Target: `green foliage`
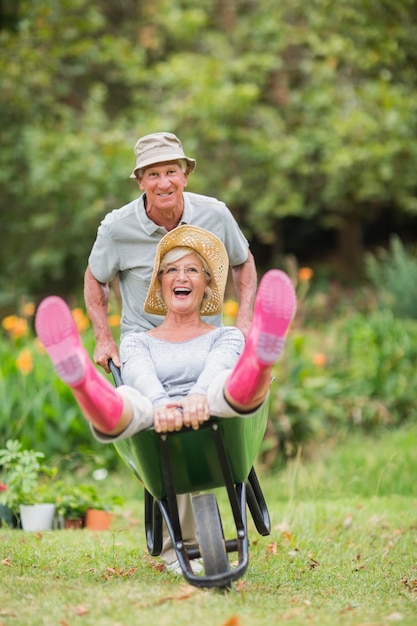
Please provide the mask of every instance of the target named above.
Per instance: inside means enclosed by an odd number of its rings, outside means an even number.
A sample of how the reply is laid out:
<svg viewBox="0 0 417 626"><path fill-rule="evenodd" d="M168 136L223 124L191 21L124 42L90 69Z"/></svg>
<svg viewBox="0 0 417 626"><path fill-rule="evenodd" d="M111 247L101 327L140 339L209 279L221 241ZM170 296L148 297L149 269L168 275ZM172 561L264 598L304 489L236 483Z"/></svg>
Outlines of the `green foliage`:
<svg viewBox="0 0 417 626"><path fill-rule="evenodd" d="M417 323L413 320L402 320L394 317L390 311L384 310L365 314L357 313L336 322L322 334L319 349L311 341L311 336L295 332L288 339L285 363L276 367L278 384L274 386L271 413L271 426L264 445L263 454L270 464L296 454L299 446L310 441L324 441L343 431L375 431L381 426L397 427L403 423L416 421L415 391L417 384Z"/></svg>
<svg viewBox="0 0 417 626"><path fill-rule="evenodd" d="M13 334L18 328L17 323L22 322L24 318L12 316L16 325L5 335L0 335L0 440L19 439L25 448L35 448L41 451L49 458L59 455L71 455L84 463L88 460L100 465L114 465L116 457L112 446L104 446L95 441L74 397L71 390L58 378L51 362L30 329L30 320L25 334L20 337ZM89 353L93 354L94 340L92 329L82 332L83 342Z"/></svg>
<svg viewBox="0 0 417 626"><path fill-rule="evenodd" d="M404 318L417 318L417 258L415 248L407 249L397 235L392 235L388 251L381 249L378 255L367 255L366 261L367 275L378 295L378 306L387 308L392 311L394 315Z"/></svg>
<svg viewBox="0 0 417 626"><path fill-rule="evenodd" d="M73 519L84 518L87 510L91 505L91 499L88 487L84 485L68 485L61 481L56 486L56 495L55 502L57 514L65 519Z"/></svg>
<svg viewBox="0 0 417 626"><path fill-rule="evenodd" d="M21 442L14 440L7 440L4 448L0 449L0 468L2 468L2 479L7 488L0 496L1 503L6 505L16 514L18 513L20 504L32 504L40 502L48 501L50 495L42 481L42 477L53 477L56 473L56 468L52 468L40 462L45 456L42 452L32 449L23 449Z"/></svg>
<svg viewBox="0 0 417 626"><path fill-rule="evenodd" d="M389 412L389 422L397 424L415 415L415 402L412 390L416 382L417 338L417 325L415 321L395 318L388 310L367 315L359 315L347 320L344 329L346 334L343 343L344 350L341 359L342 370L350 388L359 396L382 400Z"/></svg>
<svg viewBox="0 0 417 626"><path fill-rule="evenodd" d="M284 357L275 368L276 381L272 386L270 422L262 453L265 464L270 465L295 456L299 445L312 441L324 441L344 430L373 431L383 424L393 427L416 419L414 390L417 385L417 321L413 319L398 319L387 309L359 313L359 300L351 301L347 310L341 303L337 314L329 319L329 312L335 303L327 289L318 294L308 292L308 283L301 281L298 287L299 307L294 327L290 332ZM83 465L88 461L111 468L120 463L112 445L105 446L95 441L70 389L58 379L48 356L41 351L31 332L21 337L13 336L20 329L19 318L12 317L8 336L0 337L0 437L4 440L18 437L24 447L40 450L50 458L56 455L70 456L75 464ZM93 354L94 338L91 328L82 331L83 342L89 354ZM84 315L78 311L80 323L89 324ZM306 318L310 320L308 327L303 327Z"/></svg>
<svg viewBox="0 0 417 626"><path fill-rule="evenodd" d="M225 199L250 238L282 248L279 225L287 215L311 220L316 227L345 230L351 224L375 223L380 207L390 207L392 216L417 214L415 186L417 123L415 21L415 6L408 0L378 4L349 0L334 10L329 0L306 3L299 0L248 2L185 2L181 0L156 0L151 3L81 0L56 2L21 0L0 29L0 113L2 118L0 164L0 228L4 238L0 254L0 305L13 307L22 293L38 296L46 293L80 294L86 261L100 220L110 210L128 202L139 190L128 178L133 162L132 148L138 136L164 128L179 133L188 152L198 158L198 167L190 182L190 189Z"/></svg>
<svg viewBox="0 0 417 626"><path fill-rule="evenodd" d="M95 485L78 483L72 485L66 481L59 481L55 486L55 500L57 514L66 519L75 519L84 517L88 509L94 509L109 510L113 509L115 505L123 505L123 498L119 495L111 494L98 489Z"/></svg>

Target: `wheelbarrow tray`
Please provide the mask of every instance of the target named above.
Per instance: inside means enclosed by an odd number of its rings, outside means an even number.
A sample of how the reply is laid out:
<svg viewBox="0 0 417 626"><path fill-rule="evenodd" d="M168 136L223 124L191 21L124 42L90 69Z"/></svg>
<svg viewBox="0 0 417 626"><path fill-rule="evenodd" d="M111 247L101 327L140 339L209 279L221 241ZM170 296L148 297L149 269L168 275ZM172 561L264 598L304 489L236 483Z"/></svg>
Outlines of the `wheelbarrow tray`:
<svg viewBox="0 0 417 626"><path fill-rule="evenodd" d="M221 418L211 416L209 423L212 428L201 428L195 431L189 428L167 435L167 443L171 466L173 470L172 480L176 494L188 493L207 490L224 486L224 476L219 460L212 429L214 422L218 425L228 459L231 473L234 483L241 483L246 481L260 448L264 435L268 418L269 402L267 401L253 414L247 417ZM117 441L114 445L120 456L154 498L160 499L167 496L166 483L160 449L160 435L155 432L153 427L139 432L129 439Z"/></svg>
<svg viewBox="0 0 417 626"><path fill-rule="evenodd" d="M198 587L230 588L231 584L245 573L248 566L248 544L246 506L250 510L256 528L262 536L270 534L270 520L268 510L253 465L260 448L266 430L269 408L269 397L255 413L246 417L224 418L213 416L197 430L183 428L178 432L157 434L153 428L141 431L132 437L114 443L117 452L142 484L145 492L144 513L146 540L149 553L155 557L161 554L163 538L162 520L164 520L184 576L189 583ZM177 505L177 494L192 494L199 543L193 546L186 546L183 540ZM219 487L226 488L237 534L229 540L224 537L220 515L214 494L209 492ZM205 574L201 576L193 573L190 560L203 557ZM117 385L122 383L119 371L110 360L109 364ZM227 553L237 553L239 563L231 568Z"/></svg>

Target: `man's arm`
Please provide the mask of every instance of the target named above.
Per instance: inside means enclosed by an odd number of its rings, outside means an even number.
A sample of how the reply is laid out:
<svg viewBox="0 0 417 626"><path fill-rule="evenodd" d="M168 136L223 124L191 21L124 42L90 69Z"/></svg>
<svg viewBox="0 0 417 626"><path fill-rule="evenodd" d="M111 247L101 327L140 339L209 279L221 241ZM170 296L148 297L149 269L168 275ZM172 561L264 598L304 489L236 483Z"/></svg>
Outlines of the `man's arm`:
<svg viewBox="0 0 417 626"><path fill-rule="evenodd" d="M116 366L120 367L120 361L118 347L114 340L108 323L107 316L109 296L109 288L108 284L100 283L93 275L88 266L84 278L84 297L88 316L92 323L96 340L96 346L94 352L94 361L101 366L109 374L108 360L111 358Z"/></svg>
<svg viewBox="0 0 417 626"><path fill-rule="evenodd" d="M242 264L231 268L233 281L239 305L239 309L236 321L236 325L241 331L245 337L247 337L252 317L257 285L257 276L254 258L251 252L248 249L248 256L245 262Z"/></svg>

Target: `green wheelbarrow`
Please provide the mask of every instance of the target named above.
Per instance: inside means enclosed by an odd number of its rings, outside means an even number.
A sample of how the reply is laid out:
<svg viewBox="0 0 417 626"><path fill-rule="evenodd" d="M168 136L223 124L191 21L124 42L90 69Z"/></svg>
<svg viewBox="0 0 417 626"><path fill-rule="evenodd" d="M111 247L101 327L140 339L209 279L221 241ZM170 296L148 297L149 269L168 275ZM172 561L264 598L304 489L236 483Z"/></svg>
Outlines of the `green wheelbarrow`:
<svg viewBox="0 0 417 626"><path fill-rule="evenodd" d="M224 418L213 416L197 430L185 427L181 431L170 433L157 433L151 428L141 431L132 437L114 443L117 452L144 487L144 514L147 549L152 556L159 556L162 550L164 520L185 579L192 585L203 588L230 588L233 582L245 574L249 560L247 521L247 507L251 514L257 531L264 536L270 534L270 518L263 494L253 466L264 436L268 418L269 404L268 399L257 412L248 417ZM196 525L198 544L191 546L184 544L179 518L176 495L191 493ZM236 531L232 538L225 538L216 496L213 492L218 488L226 489ZM201 557L204 568L204 574L194 574L189 561ZM120 370L110 361L110 366L116 385L122 384ZM231 565L229 553L237 553L237 563Z"/></svg>

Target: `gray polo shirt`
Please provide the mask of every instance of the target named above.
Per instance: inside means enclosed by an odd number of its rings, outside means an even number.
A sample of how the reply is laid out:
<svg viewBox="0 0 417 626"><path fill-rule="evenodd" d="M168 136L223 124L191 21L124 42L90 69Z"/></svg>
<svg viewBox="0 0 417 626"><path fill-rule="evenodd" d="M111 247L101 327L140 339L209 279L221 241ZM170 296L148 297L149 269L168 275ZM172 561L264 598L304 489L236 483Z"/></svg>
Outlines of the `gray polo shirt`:
<svg viewBox="0 0 417 626"><path fill-rule="evenodd" d="M118 274L122 298L122 307L121 334L133 331L145 331L160 324L163 317L144 313L143 306L152 274L156 247L162 237L167 233L166 229L155 224L146 214L144 203L144 194L128 204L108 214L102 221L88 261L91 272L100 283L108 283ZM248 255L248 243L232 214L224 203L213 198L184 191L184 211L180 224L193 224L211 231L223 241L229 256L230 266L236 266L245 262ZM221 326L221 315L203 318L209 323Z"/></svg>

